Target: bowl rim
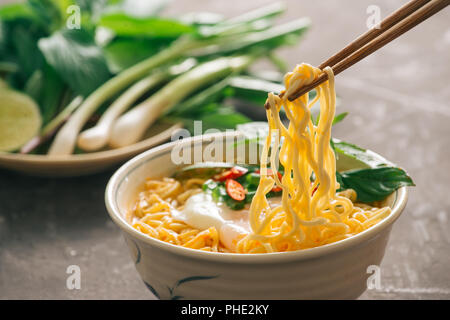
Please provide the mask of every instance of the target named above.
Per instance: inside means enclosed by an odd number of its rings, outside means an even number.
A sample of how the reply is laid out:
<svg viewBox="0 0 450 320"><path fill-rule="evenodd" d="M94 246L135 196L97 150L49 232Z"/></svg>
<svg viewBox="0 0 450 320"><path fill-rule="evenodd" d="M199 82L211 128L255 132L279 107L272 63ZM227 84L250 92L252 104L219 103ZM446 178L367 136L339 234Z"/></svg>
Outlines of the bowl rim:
<svg viewBox="0 0 450 320"><path fill-rule="evenodd" d="M125 163L113 174L108 183L105 192L105 202L108 213L114 222L120 229L128 234L132 237L140 240L149 245L179 256L217 262L240 263L274 263L281 262L298 261L316 258L332 254L351 247L355 247L376 237L393 224L398 219L406 205L408 197L408 192L406 187L402 187L395 191L395 196L394 203L390 215L375 225L349 238L317 247L295 251L270 253L250 254L210 252L187 248L165 242L151 237L140 232L131 226L120 213L120 210L115 198L116 192L122 181L127 177L130 172L159 155L170 150L176 145L180 143L202 143L206 140L223 137L225 139L239 135L239 131L225 132L196 136L177 141L170 142L153 148L136 156Z"/></svg>

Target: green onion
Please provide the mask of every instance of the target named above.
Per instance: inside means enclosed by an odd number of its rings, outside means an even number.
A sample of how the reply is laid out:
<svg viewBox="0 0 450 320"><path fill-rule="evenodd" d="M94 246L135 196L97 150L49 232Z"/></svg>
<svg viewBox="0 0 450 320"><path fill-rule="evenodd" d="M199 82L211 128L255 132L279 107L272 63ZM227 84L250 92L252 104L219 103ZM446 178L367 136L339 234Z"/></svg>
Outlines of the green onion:
<svg viewBox="0 0 450 320"><path fill-rule="evenodd" d="M187 38L181 38L169 48L161 51L157 54L120 73L106 82L90 95L76 111L58 133L55 138L49 150L49 155L67 155L73 152L78 134L82 128L99 106L118 92L146 75L154 68L180 56L187 50L192 49L200 44Z"/></svg>
<svg viewBox="0 0 450 320"><path fill-rule="evenodd" d="M246 68L256 58L252 55L241 55L241 56L222 58L207 62L182 75L171 82L151 97L142 103L120 117L116 122L113 129L109 143L113 147L121 147L129 145L138 141L149 127L164 111L168 110L195 90L209 83L225 77L232 73Z"/></svg>

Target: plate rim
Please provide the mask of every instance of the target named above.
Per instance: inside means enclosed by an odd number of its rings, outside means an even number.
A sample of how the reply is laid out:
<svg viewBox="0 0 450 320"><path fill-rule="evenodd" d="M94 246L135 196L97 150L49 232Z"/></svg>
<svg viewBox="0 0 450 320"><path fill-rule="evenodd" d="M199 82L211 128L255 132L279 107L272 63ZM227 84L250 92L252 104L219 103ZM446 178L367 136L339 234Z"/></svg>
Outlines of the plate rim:
<svg viewBox="0 0 450 320"><path fill-rule="evenodd" d="M119 148L94 152L79 154L61 155L51 156L44 154L29 154L11 153L3 151L0 151L0 161L16 161L24 163L42 163L49 164L53 163L55 164L97 161L107 160L134 154L148 148L164 142L171 136L174 131L183 127L181 123L176 123L171 125L162 131L152 136L131 145Z"/></svg>

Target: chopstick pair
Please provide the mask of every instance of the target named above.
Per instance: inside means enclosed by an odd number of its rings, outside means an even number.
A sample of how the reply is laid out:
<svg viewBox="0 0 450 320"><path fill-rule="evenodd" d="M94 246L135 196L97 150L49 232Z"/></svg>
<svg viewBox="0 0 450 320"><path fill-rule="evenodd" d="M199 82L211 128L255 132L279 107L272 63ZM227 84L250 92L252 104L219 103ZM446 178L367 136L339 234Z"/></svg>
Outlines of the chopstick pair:
<svg viewBox="0 0 450 320"><path fill-rule="evenodd" d="M324 62L318 67L322 70L328 66L332 68L335 75L340 73L406 32L441 10L450 4L450 0L412 0L400 8L382 21L378 28L374 28L363 34L353 41L347 46ZM324 72L310 84L302 87L287 98L289 101L293 101L314 88L328 79L328 75ZM282 97L284 93L282 93L278 96ZM270 108L266 103L265 107Z"/></svg>

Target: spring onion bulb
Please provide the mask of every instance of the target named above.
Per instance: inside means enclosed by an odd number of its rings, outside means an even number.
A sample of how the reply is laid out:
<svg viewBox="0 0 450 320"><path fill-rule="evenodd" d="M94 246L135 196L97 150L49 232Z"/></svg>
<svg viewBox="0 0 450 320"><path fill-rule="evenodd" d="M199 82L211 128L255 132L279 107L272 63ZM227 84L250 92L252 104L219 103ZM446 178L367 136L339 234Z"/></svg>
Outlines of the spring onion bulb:
<svg viewBox="0 0 450 320"><path fill-rule="evenodd" d="M122 147L135 143L142 137L149 126L165 111L172 107L198 88L216 80L225 77L233 72L239 71L247 67L253 60L255 56L247 55L219 58L202 64L190 71L180 76L172 81L151 97L123 115L115 122L109 143L110 146L115 148Z"/></svg>
<svg viewBox="0 0 450 320"><path fill-rule="evenodd" d="M171 77L184 73L196 65L197 63L195 59L189 58L179 64L175 65L164 71L160 70L153 73L136 83L126 90L105 112L99 120L96 125L84 131L79 135L77 145L82 149L88 151L95 151L105 146L108 142L114 121L134 103L139 98L152 88L167 80Z"/></svg>
<svg viewBox="0 0 450 320"><path fill-rule="evenodd" d="M112 128L114 121L136 101L140 97L146 92L156 85L157 85L167 77L167 74L162 72L156 72L158 73L152 74L136 83L124 92L105 112L98 121L96 125L80 133L77 144L81 149L88 151L92 151L100 149L107 144Z"/></svg>
<svg viewBox="0 0 450 320"><path fill-rule="evenodd" d="M193 57L193 51L202 48L206 50L196 53L203 56L222 55L249 49L255 46L262 50L267 46L272 48L278 46L281 40L285 41L288 36L301 33L309 27L309 20L301 19L280 26L261 31L250 32L239 35L223 35L230 31L226 28L213 32L213 36L203 38L196 35L189 35L179 38L167 48L147 59L120 73L106 82L88 96L83 103L57 133L48 153L49 156L62 155L68 155L73 152L79 133L95 111L105 102L124 89L149 74L152 70L161 65L175 60L188 54ZM281 9L273 7L270 11L260 11L255 16L249 15L247 19L253 20L260 16L272 16L279 13ZM183 85L180 91L183 92L192 85L188 83ZM144 117L148 123L154 122L150 118ZM166 92L165 96L170 103L173 99L168 97ZM173 96L178 96L177 92L173 90ZM154 95L161 99L165 95ZM128 120L121 118L122 124ZM159 101L159 105L153 108L158 108L163 101ZM113 145L117 140L111 139ZM136 135L141 136L142 131ZM135 141L135 138L127 140Z"/></svg>
<svg viewBox="0 0 450 320"><path fill-rule="evenodd" d="M149 58L120 73L106 82L86 98L82 104L74 113L57 134L48 152L48 156L63 155L68 155L72 153L74 149L78 135L82 128L92 115L101 105L115 94L131 84L147 75L151 70L169 61L177 58L185 54L185 51L201 46L201 42L193 40L189 38L181 38L168 48Z"/></svg>

